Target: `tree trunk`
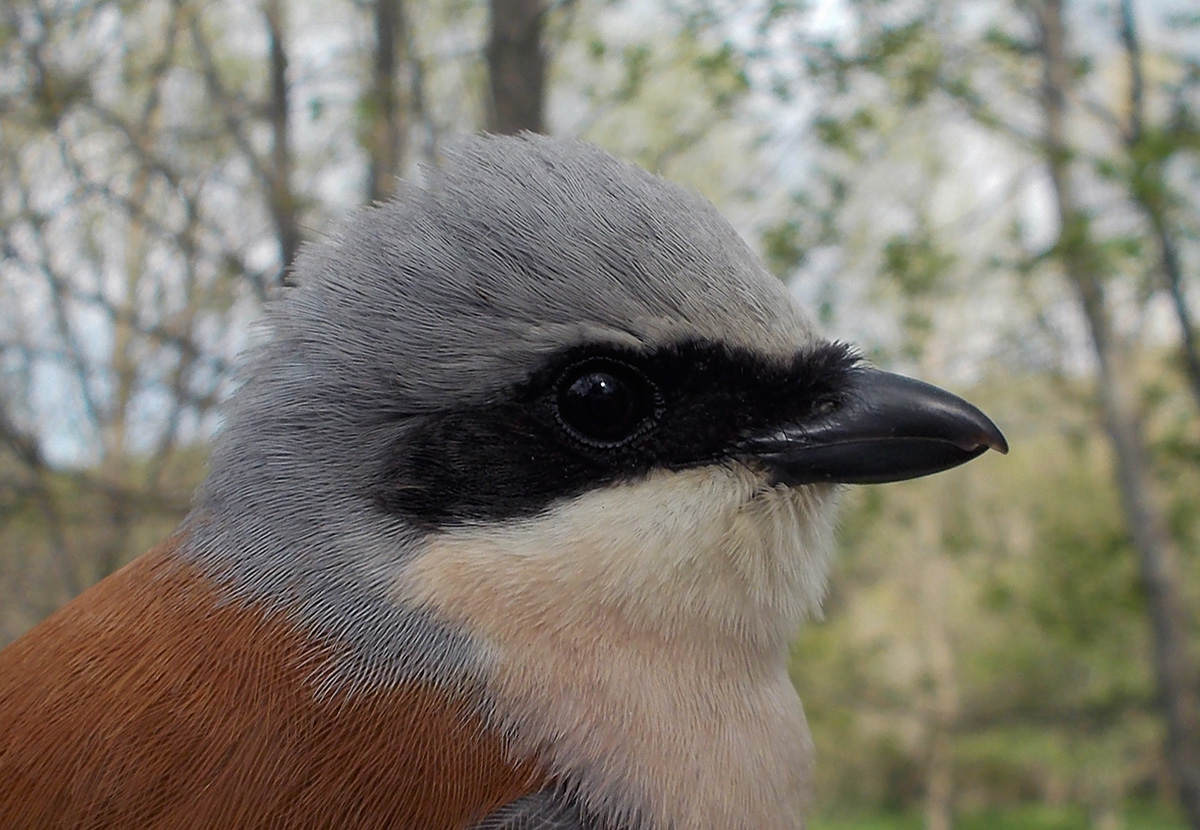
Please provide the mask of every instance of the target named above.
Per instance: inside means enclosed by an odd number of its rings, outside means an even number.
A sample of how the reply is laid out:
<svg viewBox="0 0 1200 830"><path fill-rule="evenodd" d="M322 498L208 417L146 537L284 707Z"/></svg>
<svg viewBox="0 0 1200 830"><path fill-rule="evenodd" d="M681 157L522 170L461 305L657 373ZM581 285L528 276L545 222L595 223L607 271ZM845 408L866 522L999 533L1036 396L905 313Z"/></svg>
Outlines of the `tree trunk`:
<svg viewBox="0 0 1200 830"><path fill-rule="evenodd" d="M404 6L402 0L376 0L374 7L376 42L370 92L373 104L366 136L369 161L367 200L374 202L386 199L395 192L399 170L404 151L405 126L399 91L398 67L403 61L402 52L406 47Z"/></svg>
<svg viewBox="0 0 1200 830"><path fill-rule="evenodd" d="M947 604L953 592L953 566L944 549L941 516L935 511L924 511L917 519L920 583L918 593L929 688L926 715L927 736L924 804L925 830L953 830L955 789L953 733L960 710L956 661Z"/></svg>
<svg viewBox="0 0 1200 830"><path fill-rule="evenodd" d="M544 132L543 113L546 60L542 46L542 30L543 12L540 0L491 0L491 27L487 53L490 89L487 128L490 132L510 134L522 131Z"/></svg>
<svg viewBox="0 0 1200 830"><path fill-rule="evenodd" d="M1150 226L1158 249L1160 279L1169 296L1181 333L1181 352L1188 383L1196 404L1200 409L1200 347L1183 287L1184 280L1175 234L1168 217L1169 192L1161 161L1143 148L1144 134L1144 87L1143 60L1133 0L1121 0L1120 15L1120 36L1129 65L1129 119L1124 141L1133 168L1131 172L1131 195Z"/></svg>
<svg viewBox="0 0 1200 830"><path fill-rule="evenodd" d="M1170 533L1153 480L1150 457L1138 412L1134 371L1114 335L1102 281L1103 264L1091 241L1087 217L1075 198L1070 172L1070 158L1065 125L1066 94L1071 82L1060 0L1046 0L1039 9L1040 51L1044 67L1043 108L1047 158L1060 222L1059 253L1067 277L1081 304L1098 366L1098 388L1104 424L1115 459L1118 490L1139 565L1154 642L1154 663L1160 702L1166 722L1166 753L1189 827L1200 830L1200 697L1197 674L1190 657L1184 606L1177 587L1179 551Z"/></svg>

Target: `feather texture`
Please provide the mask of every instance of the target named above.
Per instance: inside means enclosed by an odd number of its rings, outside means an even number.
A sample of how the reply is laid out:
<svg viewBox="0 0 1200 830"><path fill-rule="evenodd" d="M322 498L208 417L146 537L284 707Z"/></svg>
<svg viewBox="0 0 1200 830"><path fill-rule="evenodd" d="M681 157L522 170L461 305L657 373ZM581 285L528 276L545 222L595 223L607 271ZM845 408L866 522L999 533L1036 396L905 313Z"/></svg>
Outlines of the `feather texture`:
<svg viewBox="0 0 1200 830"><path fill-rule="evenodd" d="M488 729L466 700L417 681L387 689L317 696L312 680L335 654L336 646L314 642L262 607L230 601L217 586L178 558L174 542L161 547L95 586L0 654L0 826L25 830L60 828L411 828L457 830L541 785L541 776L533 766L512 763L502 739Z"/></svg>

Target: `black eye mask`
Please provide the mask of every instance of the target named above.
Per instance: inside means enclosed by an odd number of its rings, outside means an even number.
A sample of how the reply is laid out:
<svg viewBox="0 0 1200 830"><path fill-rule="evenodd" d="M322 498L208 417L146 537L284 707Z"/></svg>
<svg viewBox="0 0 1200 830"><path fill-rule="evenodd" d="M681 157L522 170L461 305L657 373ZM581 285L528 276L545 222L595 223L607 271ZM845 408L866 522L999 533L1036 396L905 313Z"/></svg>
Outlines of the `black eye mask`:
<svg viewBox="0 0 1200 830"><path fill-rule="evenodd" d="M616 481L637 478L656 468L685 469L734 457L747 436L818 415L840 404L840 392L859 359L845 344L823 343L788 360L773 362L758 355L711 343L685 342L647 353L601 346L584 346L567 350L494 404L452 410L406 422L371 482L373 500L381 508L425 528L534 515L556 500Z"/></svg>

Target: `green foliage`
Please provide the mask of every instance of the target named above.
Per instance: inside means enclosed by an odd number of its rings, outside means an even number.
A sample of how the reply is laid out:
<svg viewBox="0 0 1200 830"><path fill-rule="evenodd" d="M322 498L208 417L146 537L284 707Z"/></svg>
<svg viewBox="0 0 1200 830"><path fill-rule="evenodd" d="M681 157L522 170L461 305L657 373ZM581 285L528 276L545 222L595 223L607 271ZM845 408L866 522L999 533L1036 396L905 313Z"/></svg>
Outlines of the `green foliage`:
<svg viewBox="0 0 1200 830"><path fill-rule="evenodd" d="M875 130L877 126L876 117L872 110L866 107L857 109L848 116L841 117L819 116L813 120L813 130L820 141L827 147L844 152L853 157L861 157L862 153L858 142L862 135Z"/></svg>
<svg viewBox="0 0 1200 830"><path fill-rule="evenodd" d="M925 297L935 293L943 287L945 277L955 263L955 254L939 245L927 228L922 228L913 234L896 234L887 239L883 246L883 274L894 280L902 295L910 299Z"/></svg>
<svg viewBox="0 0 1200 830"><path fill-rule="evenodd" d="M957 830L1091 830L1095 826L1083 808L1069 806L1061 807L1034 805L1023 805L972 812L966 812L959 816L955 826ZM922 816L912 813L885 813L858 817L825 817L814 820L810 825L810 830L920 830L923 826ZM1176 814L1155 804L1132 803L1123 813L1124 826L1132 830L1183 830L1184 824Z"/></svg>
<svg viewBox="0 0 1200 830"><path fill-rule="evenodd" d="M763 234L761 245L769 268L776 274L787 274L804 265L807 255L807 246L804 240L799 219L788 219L768 229Z"/></svg>
<svg viewBox="0 0 1200 830"><path fill-rule="evenodd" d="M621 56L621 64L624 68L624 77L614 96L617 101L627 102L635 98L639 93L646 79L651 56L650 47L644 43L636 43L623 48Z"/></svg>

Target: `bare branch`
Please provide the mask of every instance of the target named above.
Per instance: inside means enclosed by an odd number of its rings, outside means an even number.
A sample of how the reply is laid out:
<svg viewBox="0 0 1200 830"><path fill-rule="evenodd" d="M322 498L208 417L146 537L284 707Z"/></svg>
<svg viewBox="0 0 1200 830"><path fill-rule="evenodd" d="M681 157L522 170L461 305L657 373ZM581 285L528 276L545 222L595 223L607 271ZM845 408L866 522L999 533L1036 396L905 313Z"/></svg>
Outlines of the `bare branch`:
<svg viewBox="0 0 1200 830"><path fill-rule="evenodd" d="M1189 387L1196 404L1200 409L1200 344L1184 289L1184 276L1174 229L1168 217L1169 201L1168 187L1161 160L1153 149L1145 146L1145 107L1143 58L1132 0L1120 0L1120 36L1129 66L1129 119L1124 141L1132 168L1131 175L1132 196L1150 226L1159 254L1159 274L1162 285L1170 299L1181 334L1180 349Z"/></svg>
<svg viewBox="0 0 1200 830"><path fill-rule="evenodd" d="M235 96L227 91L206 38L197 19L193 14L190 24L193 45L200 59L203 77L208 91L226 127L229 136L259 183L267 199L277 230L282 258L290 238L287 233L290 221L294 227L294 216L291 211L290 202L285 203L275 191L277 184L277 173L271 170L253 147L248 134L249 130L240 113L241 108ZM286 267L291 263L281 259L280 271L275 282L281 284Z"/></svg>
<svg viewBox="0 0 1200 830"><path fill-rule="evenodd" d="M272 138L272 167L267 176L267 201L275 226L280 252L283 284L289 284L288 270L292 264L301 241L297 218L296 201L291 186L293 162L291 146L290 93L287 75L288 61L281 0L265 0L264 12L270 45L269 71L270 75L270 91L267 108Z"/></svg>

